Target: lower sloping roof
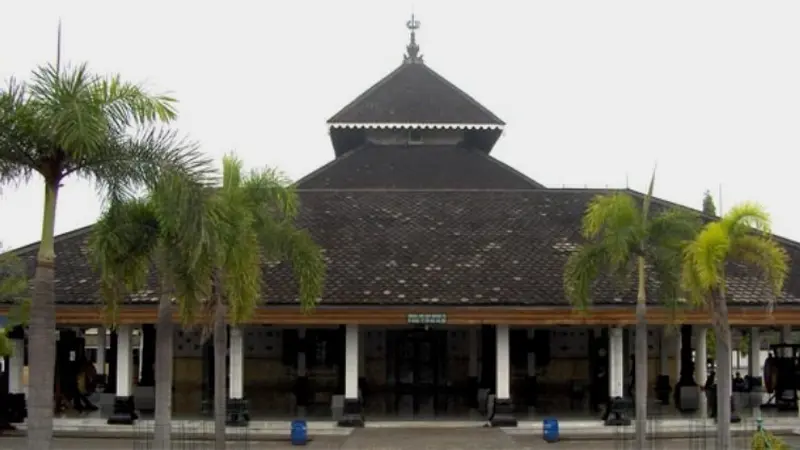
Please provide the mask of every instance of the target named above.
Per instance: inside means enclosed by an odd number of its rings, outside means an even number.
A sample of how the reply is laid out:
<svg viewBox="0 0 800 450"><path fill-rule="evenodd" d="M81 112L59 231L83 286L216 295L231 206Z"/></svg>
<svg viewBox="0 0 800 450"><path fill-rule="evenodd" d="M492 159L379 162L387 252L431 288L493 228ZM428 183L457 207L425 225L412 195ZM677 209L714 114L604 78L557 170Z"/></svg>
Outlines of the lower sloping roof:
<svg viewBox="0 0 800 450"><path fill-rule="evenodd" d="M300 221L324 248L328 272L323 302L327 305L496 305L567 306L562 289L563 264L579 242L580 219L590 198L605 191L548 189L544 190L447 191L391 190L301 190L302 207ZM86 262L85 243L90 229L86 228L61 236L56 243L56 299L59 304L97 303L97 279ZM769 298L768 291L759 280L743 268L730 267L729 302L741 305L757 305ZM265 301L275 304L296 304L296 288L289 268L282 264L265 267ZM611 283L600 281L593 292L596 304L633 304L634 292L618 292ZM784 302L800 303L800 264L793 264ZM130 299L129 303L155 303L157 299L155 276L150 289ZM37 245L19 250L32 269ZM785 242L793 261L800 261L800 252L795 243Z"/></svg>

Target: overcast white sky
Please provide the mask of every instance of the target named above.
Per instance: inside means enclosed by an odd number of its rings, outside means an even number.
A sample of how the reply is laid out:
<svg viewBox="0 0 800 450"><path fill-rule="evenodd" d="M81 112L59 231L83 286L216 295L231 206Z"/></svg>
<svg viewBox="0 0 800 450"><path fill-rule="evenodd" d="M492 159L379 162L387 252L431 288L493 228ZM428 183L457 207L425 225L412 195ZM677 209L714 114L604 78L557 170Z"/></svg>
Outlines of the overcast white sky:
<svg viewBox="0 0 800 450"><path fill-rule="evenodd" d="M202 143L203 149L216 158L233 149L251 165L276 165L296 179L333 158L324 121L400 63L408 37L404 24L413 8L423 25L417 36L427 63L509 123L493 155L548 186L625 187L644 190L654 163L658 162L657 196L699 208L704 190L722 191L724 208L743 200L759 201L772 213L778 233L800 241L800 215L795 194L800 125L800 1L776 1L510 1L426 0L366 1L153 1L1 0L0 9L0 78L25 77L34 66L55 59L57 18L63 19L63 58L72 62L89 61L96 72L116 72L160 91L170 91L181 101L178 128ZM0 242L13 247L39 240L43 191L38 180L18 190L6 189L0 198ZM91 186L71 178L60 196L56 228L59 233L92 223L100 212Z"/></svg>

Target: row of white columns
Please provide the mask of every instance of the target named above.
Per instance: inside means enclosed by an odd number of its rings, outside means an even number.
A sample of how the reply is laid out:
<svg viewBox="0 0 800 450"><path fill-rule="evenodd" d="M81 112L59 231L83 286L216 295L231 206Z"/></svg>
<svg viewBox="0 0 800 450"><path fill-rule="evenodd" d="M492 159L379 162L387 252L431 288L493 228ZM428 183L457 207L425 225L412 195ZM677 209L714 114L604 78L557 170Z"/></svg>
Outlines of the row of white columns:
<svg viewBox="0 0 800 450"><path fill-rule="evenodd" d="M347 325L345 340L345 399L358 399L358 378L363 375L365 354L357 325ZM132 396L132 325L118 325L117 330L117 361L116 381L118 398ZM499 399L510 398L510 355L509 326L499 324L496 328L496 394ZM623 330L619 327L612 327L609 332L609 392L612 397L624 395L624 371ZM229 366L230 384L229 397L234 400L243 398L243 373L244 355L243 334L241 328L233 327L230 333ZM23 393L24 340L13 340L14 350L9 362L9 392L14 393ZM695 327L695 376L698 384L703 385L707 377L707 362L706 327ZM748 367L751 376L760 376L760 349L759 328L751 328L751 335ZM469 332L470 356L468 370L469 377L477 377L479 372L478 348L479 344L479 330L475 329ZM98 373L102 374L105 370L105 345L98 345ZM680 374L680 339L675 339L676 380ZM300 352L298 358L298 376L306 376L305 354ZM536 366L535 354L531 352L528 357L528 374L534 374ZM791 326L781 328L781 342L790 342ZM668 354L662 351L660 356L661 370L665 374ZM106 328L102 326L99 330L100 342L105 342ZM304 336L304 330L300 329L300 337ZM533 334L533 330L529 330L529 339Z"/></svg>

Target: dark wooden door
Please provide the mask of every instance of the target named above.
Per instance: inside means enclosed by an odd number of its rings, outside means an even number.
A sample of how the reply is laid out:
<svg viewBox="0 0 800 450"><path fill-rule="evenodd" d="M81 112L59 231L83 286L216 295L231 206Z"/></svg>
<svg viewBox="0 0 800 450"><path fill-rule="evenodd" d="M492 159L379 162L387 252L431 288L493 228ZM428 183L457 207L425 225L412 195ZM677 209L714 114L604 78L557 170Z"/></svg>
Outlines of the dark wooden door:
<svg viewBox="0 0 800 450"><path fill-rule="evenodd" d="M445 351L446 337L446 332L441 330L410 329L393 332L395 365L395 411L402 413L403 407L410 399L413 416L435 416L445 411L447 402L447 380Z"/></svg>

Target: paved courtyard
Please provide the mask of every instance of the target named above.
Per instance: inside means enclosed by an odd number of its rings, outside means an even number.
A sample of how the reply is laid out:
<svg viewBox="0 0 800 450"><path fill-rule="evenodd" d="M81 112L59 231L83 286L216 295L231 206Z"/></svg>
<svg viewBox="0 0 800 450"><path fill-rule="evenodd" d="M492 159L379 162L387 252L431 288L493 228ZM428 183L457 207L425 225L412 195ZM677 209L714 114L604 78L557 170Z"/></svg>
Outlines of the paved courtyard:
<svg viewBox="0 0 800 450"><path fill-rule="evenodd" d="M586 440L566 441L554 444L544 443L539 436L525 435L510 435L499 429L465 429L358 429L348 436L323 436L316 439L306 447L311 449L374 450L424 450L428 449L445 450L505 450L546 448L556 450L634 450L633 441L620 439L599 441ZM154 450L135 440L119 439L64 439L56 439L54 450ZM713 439L662 439L651 442L650 450L710 450L714 448ZM273 441L269 442L229 442L228 450L263 450L294 449L288 442ZM175 442L174 449L185 450L213 450L213 442ZM25 442L21 437L0 437L0 448L7 450L23 450ZM748 450L749 439L739 437L734 439L733 450ZM800 449L800 435L786 438L794 448Z"/></svg>

